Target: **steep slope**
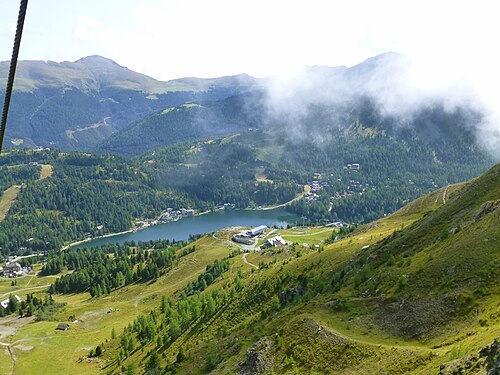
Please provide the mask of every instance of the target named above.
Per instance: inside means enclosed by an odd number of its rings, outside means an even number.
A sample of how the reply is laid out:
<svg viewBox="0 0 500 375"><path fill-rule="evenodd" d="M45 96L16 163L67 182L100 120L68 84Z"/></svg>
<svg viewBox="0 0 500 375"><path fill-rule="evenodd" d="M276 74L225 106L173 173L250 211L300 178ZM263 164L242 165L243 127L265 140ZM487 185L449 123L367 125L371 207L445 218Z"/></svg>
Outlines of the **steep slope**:
<svg viewBox="0 0 500 375"><path fill-rule="evenodd" d="M160 154L164 154L160 146L199 138L201 143L215 136L232 135L220 148L229 148L236 142L248 153L255 155L256 162L247 173L264 175L270 180L289 180L301 185L308 185L319 179L320 188L313 200L297 202L289 209L316 222L320 220L346 220L350 222L368 222L394 211L410 201L438 187L472 178L493 165L491 157L475 145L475 136L469 129L469 113L459 110L449 114L439 103L415 114L410 124L400 124L398 119L379 116L373 107L374 103L367 100L355 102L351 108L317 106L303 119L304 129L295 128L284 120L270 122L265 110L265 96L258 93L248 93L213 102L205 102L168 108L137 122L115 134L99 146L99 150L128 156L144 153L141 157L154 163L149 165L164 176L163 180L172 182L189 180L193 188L211 182L201 179L204 174L208 180L214 175L208 172L194 153L185 152L174 168L158 160ZM218 166L222 175L232 164L231 160ZM336 122L330 120L343 113L345 117ZM358 169L347 169L353 163L360 164ZM185 146L179 144L179 148L169 147L169 153Z"/></svg>
<svg viewBox="0 0 500 375"><path fill-rule="evenodd" d="M216 101L201 101L200 104L190 103L175 107L170 107L140 120L105 140L98 148L102 151L133 156L179 142L206 138L215 136L228 135L255 129L262 126L263 121L262 104L262 93L252 92L241 95L237 95Z"/></svg>
<svg viewBox="0 0 500 375"><path fill-rule="evenodd" d="M389 217L360 228L346 237L317 251L309 251L296 245L251 255L251 262L259 265L259 271L232 261L231 274L202 292L198 298L214 298L215 310L187 318L179 315L192 299L177 293L167 306L136 321L123 335L128 337L142 333L141 325L152 319L160 325L153 337L162 337L161 341L153 340L143 348L127 354L122 368L139 366L151 371L160 368L167 373L232 373L249 374L278 373L386 373L391 374L414 373L493 373L498 363L498 345L486 346L500 336L498 275L500 271L500 164L471 182L445 188L421 198ZM172 331L172 324L180 324L180 332ZM118 342L105 347L112 352Z"/></svg>
<svg viewBox="0 0 500 375"><path fill-rule="evenodd" d="M7 135L7 140L12 146L29 147L39 146L63 149L88 149L130 123L153 112L167 107L180 105L188 101L207 99L218 99L233 95L255 84L255 80L248 76L223 77L209 80L199 79L189 79L161 82L139 73L134 72L108 59L98 56L90 56L74 62L30 61L21 61L18 66ZM7 62L0 62L0 85L5 86L8 66Z"/></svg>

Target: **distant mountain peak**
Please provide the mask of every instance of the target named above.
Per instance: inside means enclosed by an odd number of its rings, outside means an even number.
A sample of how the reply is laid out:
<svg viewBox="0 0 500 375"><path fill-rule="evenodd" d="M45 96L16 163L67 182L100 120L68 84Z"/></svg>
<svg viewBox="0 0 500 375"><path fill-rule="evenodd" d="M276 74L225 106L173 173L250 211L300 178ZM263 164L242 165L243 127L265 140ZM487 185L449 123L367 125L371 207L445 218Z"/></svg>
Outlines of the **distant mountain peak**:
<svg viewBox="0 0 500 375"><path fill-rule="evenodd" d="M85 57L84 57L75 61L74 63L77 64L90 64L94 65L95 64L113 66L117 67L121 67L120 65L113 60L99 55L93 55Z"/></svg>

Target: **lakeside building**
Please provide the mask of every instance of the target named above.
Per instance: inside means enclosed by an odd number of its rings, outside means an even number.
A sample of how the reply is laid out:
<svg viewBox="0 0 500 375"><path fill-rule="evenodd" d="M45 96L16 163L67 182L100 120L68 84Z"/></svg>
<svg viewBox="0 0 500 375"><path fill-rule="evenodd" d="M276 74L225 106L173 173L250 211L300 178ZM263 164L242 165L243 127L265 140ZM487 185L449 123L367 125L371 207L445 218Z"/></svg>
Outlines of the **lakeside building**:
<svg viewBox="0 0 500 375"><path fill-rule="evenodd" d="M269 228L265 225L261 225L252 229L247 232L251 237L253 237L259 234L264 232L264 231L268 229Z"/></svg>

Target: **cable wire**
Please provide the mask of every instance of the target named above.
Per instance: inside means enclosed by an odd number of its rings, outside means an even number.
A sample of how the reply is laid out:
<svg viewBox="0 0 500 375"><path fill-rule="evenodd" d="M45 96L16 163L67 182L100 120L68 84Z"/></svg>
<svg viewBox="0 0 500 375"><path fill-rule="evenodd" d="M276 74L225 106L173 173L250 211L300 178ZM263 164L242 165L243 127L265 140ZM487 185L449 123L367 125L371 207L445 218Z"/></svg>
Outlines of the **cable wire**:
<svg viewBox="0 0 500 375"><path fill-rule="evenodd" d="M18 18L13 50L12 57L10 64L4 103L1 121L0 126L0 153L1 155L7 120L10 103L13 87L14 80L21 40L25 17L27 8L28 0L21 0Z"/></svg>

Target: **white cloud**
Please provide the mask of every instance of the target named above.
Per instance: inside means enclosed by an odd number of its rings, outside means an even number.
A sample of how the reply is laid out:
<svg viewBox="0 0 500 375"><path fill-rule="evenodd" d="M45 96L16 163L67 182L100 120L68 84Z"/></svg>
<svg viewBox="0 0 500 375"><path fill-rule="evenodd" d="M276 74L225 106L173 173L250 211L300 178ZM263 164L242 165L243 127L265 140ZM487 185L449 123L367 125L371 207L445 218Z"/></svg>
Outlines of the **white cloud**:
<svg viewBox="0 0 500 375"><path fill-rule="evenodd" d="M458 103L471 102L482 109L488 120L484 141L494 149L500 122L500 101L497 91L500 86L500 56L496 40L500 32L496 2L485 0L439 0L377 0L287 0L120 0L118 7L116 1L88 0L73 0L60 7L60 0L46 0L29 4L21 54L22 59L74 60L90 54L101 54L135 70L163 80L187 76L211 77L245 72L255 76L298 73L303 65L351 66L379 53L395 51L407 54L413 61L404 83L383 102L388 111L393 106L411 106L423 98L431 96L447 97L450 108ZM11 44L18 6L17 2L5 2L0 15L0 25L11 25L10 30L3 28L0 34L3 46ZM0 52L1 60L10 58L11 49L3 47ZM287 84L306 84L299 79ZM7 40L3 34L13 32Z"/></svg>

